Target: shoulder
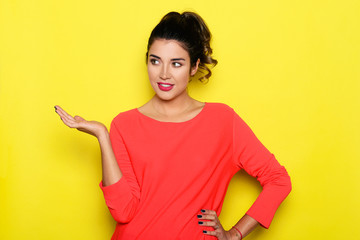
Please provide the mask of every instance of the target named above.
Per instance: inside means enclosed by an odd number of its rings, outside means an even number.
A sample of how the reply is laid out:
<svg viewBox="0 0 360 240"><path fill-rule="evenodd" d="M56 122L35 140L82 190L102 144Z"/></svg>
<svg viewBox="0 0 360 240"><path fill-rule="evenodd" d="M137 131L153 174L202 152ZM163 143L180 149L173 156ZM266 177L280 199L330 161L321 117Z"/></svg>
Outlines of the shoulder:
<svg viewBox="0 0 360 240"><path fill-rule="evenodd" d="M125 123L129 123L133 122L137 115L137 109L132 109L120 113L113 119L111 125L117 125L121 124L121 125Z"/></svg>
<svg viewBox="0 0 360 240"><path fill-rule="evenodd" d="M207 102L206 105L205 116L207 120L209 123L213 123L231 125L235 113L233 109L229 106L223 103L216 103L210 102L212 103Z"/></svg>
<svg viewBox="0 0 360 240"><path fill-rule="evenodd" d="M206 103L206 107L212 112L216 114L227 114L232 115L234 114L234 110L229 106L223 103L219 103L210 102Z"/></svg>

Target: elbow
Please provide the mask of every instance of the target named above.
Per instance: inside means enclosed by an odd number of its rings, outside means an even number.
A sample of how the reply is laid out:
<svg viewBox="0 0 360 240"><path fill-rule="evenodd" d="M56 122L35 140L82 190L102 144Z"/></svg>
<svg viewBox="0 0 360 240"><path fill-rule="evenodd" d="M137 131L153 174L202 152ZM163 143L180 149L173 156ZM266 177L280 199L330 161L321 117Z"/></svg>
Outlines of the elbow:
<svg viewBox="0 0 360 240"><path fill-rule="evenodd" d="M278 180L276 184L280 191L284 197L284 198L288 196L292 190L292 185L290 176L286 173L279 179Z"/></svg>
<svg viewBox="0 0 360 240"><path fill-rule="evenodd" d="M286 172L283 174L275 181L277 186L280 188L283 193L284 196L286 197L292 190L292 186L291 179L287 172Z"/></svg>
<svg viewBox="0 0 360 240"><path fill-rule="evenodd" d="M291 180L289 174L287 178L288 180L286 186L288 196L290 192L291 192L292 188Z"/></svg>
<svg viewBox="0 0 360 240"><path fill-rule="evenodd" d="M114 220L119 223L128 223L132 220L133 216L134 215L130 215L120 214L115 210L110 210L110 212Z"/></svg>
<svg viewBox="0 0 360 240"><path fill-rule="evenodd" d="M133 199L126 204L115 209L109 207L110 212L115 221L119 223L126 223L130 222L133 218L135 216L137 207L139 202L138 199Z"/></svg>
<svg viewBox="0 0 360 240"><path fill-rule="evenodd" d="M275 173L273 173L270 178L269 176L267 179L267 181L262 182L262 185L264 189L266 188L270 188L272 189L285 198L292 190L292 185L290 176L288 174L284 168L279 172Z"/></svg>
<svg viewBox="0 0 360 240"><path fill-rule="evenodd" d="M289 175L288 174L285 182L284 187L286 194L287 196L292 190L292 185L291 180Z"/></svg>

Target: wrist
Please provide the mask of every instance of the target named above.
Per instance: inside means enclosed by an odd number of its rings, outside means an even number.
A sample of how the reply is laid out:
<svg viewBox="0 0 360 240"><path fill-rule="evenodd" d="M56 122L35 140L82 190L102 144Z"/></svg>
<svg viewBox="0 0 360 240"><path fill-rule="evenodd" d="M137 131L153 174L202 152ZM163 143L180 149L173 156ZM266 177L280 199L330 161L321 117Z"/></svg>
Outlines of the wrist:
<svg viewBox="0 0 360 240"><path fill-rule="evenodd" d="M96 135L96 136L98 139L98 140L100 143L104 141L108 141L110 139L109 134L109 133L106 128L105 126L104 128L98 131Z"/></svg>
<svg viewBox="0 0 360 240"><path fill-rule="evenodd" d="M243 238L243 236L241 232L238 228L234 226L235 227L233 227L228 231L232 234L229 236L233 236L230 238L233 240L242 240Z"/></svg>

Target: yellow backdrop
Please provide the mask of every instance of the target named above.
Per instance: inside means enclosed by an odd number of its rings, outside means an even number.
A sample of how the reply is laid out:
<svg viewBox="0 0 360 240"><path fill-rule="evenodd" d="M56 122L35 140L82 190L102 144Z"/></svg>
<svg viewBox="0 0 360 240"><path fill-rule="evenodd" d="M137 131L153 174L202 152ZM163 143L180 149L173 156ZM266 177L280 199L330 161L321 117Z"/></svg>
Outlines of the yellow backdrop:
<svg viewBox="0 0 360 240"><path fill-rule="evenodd" d="M43 0L0 0L0 222L0 239L8 240L21 239L109 239L116 225L106 207L98 184L101 179L99 147L95 138L65 127L52 108L57 103L71 113L103 122L108 126L115 115L122 111L140 106L153 95L147 80L145 57L147 39L152 29L162 16L169 11L195 10L206 20L213 34L214 55L219 61L208 84L192 83L189 91L193 97L210 102L223 102L233 107L252 128L260 139L287 169L292 179L293 191L279 209L269 230L259 228L247 239L287 240L292 239L360 239L360 230L358 226L360 190L359 158L360 130L359 126L360 88L360 2L356 0L315 1L311 0L295 1L282 0L238 1L220 0L202 1L187 0L179 1L135 1ZM261 189L257 181L240 172L232 180L220 218L225 228L231 227L247 210Z"/></svg>

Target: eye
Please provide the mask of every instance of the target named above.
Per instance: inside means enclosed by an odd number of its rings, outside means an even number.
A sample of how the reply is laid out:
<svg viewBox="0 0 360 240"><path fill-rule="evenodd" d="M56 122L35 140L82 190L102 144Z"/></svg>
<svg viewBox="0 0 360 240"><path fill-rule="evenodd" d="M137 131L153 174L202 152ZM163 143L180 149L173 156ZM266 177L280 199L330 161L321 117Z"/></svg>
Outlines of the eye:
<svg viewBox="0 0 360 240"><path fill-rule="evenodd" d="M150 59L151 64L156 65L158 65L159 64L159 60L155 59Z"/></svg>
<svg viewBox="0 0 360 240"><path fill-rule="evenodd" d="M176 67L181 67L183 65L181 63L177 62L173 62L173 66Z"/></svg>

